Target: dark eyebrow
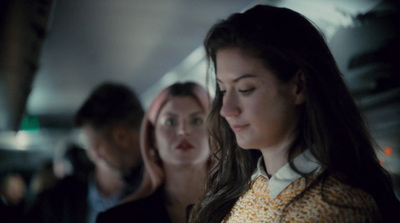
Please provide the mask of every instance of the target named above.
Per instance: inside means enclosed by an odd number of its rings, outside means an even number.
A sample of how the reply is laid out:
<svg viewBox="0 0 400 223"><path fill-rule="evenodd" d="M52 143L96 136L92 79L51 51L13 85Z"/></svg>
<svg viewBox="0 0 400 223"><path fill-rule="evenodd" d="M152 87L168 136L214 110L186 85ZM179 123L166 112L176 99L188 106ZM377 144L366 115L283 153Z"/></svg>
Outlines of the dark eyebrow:
<svg viewBox="0 0 400 223"><path fill-rule="evenodd" d="M171 112L167 112L163 115L166 116L172 116L175 117L179 115L176 114Z"/></svg>
<svg viewBox="0 0 400 223"><path fill-rule="evenodd" d="M253 74L246 74L244 75L243 75L233 80L234 84L235 83L243 79L248 78L253 78L257 76ZM216 77L217 82L221 82L221 80L220 80L217 78Z"/></svg>
<svg viewBox="0 0 400 223"><path fill-rule="evenodd" d="M204 114L204 111L200 110L195 112L194 112L189 115L191 116L195 116Z"/></svg>
<svg viewBox="0 0 400 223"><path fill-rule="evenodd" d="M196 111L190 114L190 116L196 116L202 114L204 114L204 111L200 110L199 110L197 111ZM163 115L165 116L172 117L176 117L179 116L175 113L171 112L167 112Z"/></svg>

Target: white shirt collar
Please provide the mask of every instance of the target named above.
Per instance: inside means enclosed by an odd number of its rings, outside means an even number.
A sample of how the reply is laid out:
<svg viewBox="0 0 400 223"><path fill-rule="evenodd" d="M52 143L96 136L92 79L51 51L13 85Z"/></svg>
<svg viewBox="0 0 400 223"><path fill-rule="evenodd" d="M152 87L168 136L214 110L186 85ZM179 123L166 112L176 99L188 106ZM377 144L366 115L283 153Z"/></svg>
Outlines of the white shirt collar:
<svg viewBox="0 0 400 223"><path fill-rule="evenodd" d="M290 184L302 176L290 168L289 163L287 163L276 172L270 179L264 169L263 162L262 164L263 157L261 156L258 161L256 170L251 177L251 181L255 180L257 177L262 176L270 181L268 187L271 199L273 199ZM321 167L317 160L311 153L309 150L307 150L295 157L293 161L294 164L300 172L307 173L318 172Z"/></svg>

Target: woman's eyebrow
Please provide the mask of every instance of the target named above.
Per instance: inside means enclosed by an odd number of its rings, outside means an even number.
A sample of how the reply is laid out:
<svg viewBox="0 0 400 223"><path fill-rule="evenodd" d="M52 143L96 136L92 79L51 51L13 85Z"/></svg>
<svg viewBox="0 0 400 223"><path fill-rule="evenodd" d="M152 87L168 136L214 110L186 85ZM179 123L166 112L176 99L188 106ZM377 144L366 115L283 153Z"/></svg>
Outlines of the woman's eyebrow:
<svg viewBox="0 0 400 223"><path fill-rule="evenodd" d="M166 112L162 115L165 116L172 116L174 117L179 116L175 113L171 112Z"/></svg>
<svg viewBox="0 0 400 223"><path fill-rule="evenodd" d="M239 77L234 79L233 82L235 83L243 79L249 78L253 78L257 76L253 74L245 74ZM220 79L216 78L217 82L222 83L222 81Z"/></svg>
<svg viewBox="0 0 400 223"><path fill-rule="evenodd" d="M204 114L205 112L201 110L197 111L196 111L190 114L190 116L195 116Z"/></svg>

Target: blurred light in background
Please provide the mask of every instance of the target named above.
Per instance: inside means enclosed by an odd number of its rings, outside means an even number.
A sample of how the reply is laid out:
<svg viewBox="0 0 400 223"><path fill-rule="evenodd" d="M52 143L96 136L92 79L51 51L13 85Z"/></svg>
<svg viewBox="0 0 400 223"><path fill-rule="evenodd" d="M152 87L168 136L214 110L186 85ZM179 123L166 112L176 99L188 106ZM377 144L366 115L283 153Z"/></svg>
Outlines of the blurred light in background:
<svg viewBox="0 0 400 223"><path fill-rule="evenodd" d="M25 117L22 120L20 129L26 131L39 131L40 127L40 123L38 118L34 116L29 115Z"/></svg>
<svg viewBox="0 0 400 223"><path fill-rule="evenodd" d="M384 153L386 156L390 156L392 153L393 152L391 147L387 147L384 149Z"/></svg>

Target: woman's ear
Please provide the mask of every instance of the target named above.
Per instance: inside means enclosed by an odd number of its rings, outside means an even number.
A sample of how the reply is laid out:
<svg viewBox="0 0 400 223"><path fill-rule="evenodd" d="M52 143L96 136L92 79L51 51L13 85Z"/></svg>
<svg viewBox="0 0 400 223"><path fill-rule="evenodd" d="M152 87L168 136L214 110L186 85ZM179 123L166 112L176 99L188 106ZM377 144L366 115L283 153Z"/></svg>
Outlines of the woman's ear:
<svg viewBox="0 0 400 223"><path fill-rule="evenodd" d="M304 73L301 69L299 70L298 70L294 77L295 85L295 103L298 105L303 104L306 99L306 88L305 77Z"/></svg>

